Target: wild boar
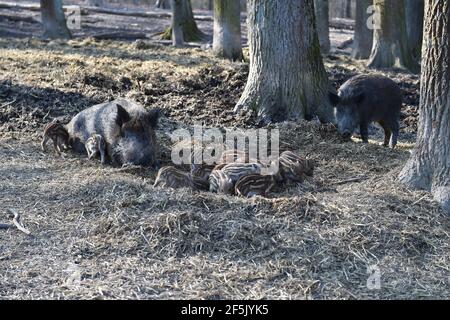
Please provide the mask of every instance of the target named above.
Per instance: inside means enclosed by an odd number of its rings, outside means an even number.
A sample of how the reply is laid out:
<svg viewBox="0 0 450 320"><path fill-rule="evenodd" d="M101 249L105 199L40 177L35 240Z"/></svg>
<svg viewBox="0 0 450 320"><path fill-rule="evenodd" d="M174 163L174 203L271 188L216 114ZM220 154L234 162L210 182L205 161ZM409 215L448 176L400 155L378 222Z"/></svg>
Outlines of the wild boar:
<svg viewBox="0 0 450 320"><path fill-rule="evenodd" d="M394 149L397 143L399 128L399 117L402 104L402 100L401 91L398 85L392 80L386 77L377 75L357 75L344 83L339 89L338 95L330 92L329 96L332 103L335 107L336 118L339 132L345 140L349 140L357 127L359 127L362 141L368 143L368 125L372 122L378 122L384 130L385 135L384 142L384 146L389 146Z"/></svg>
<svg viewBox="0 0 450 320"><path fill-rule="evenodd" d="M157 144L155 131L160 113L158 109L147 111L140 105L132 101L123 99L120 99L93 106L82 111L75 116L67 125L67 129L70 135L70 144L75 151L81 153L85 153L85 143L92 134L98 134L102 136L105 141L106 149L106 155L113 165L122 165L126 164L130 165L157 166L157 161L156 157L157 151Z"/></svg>

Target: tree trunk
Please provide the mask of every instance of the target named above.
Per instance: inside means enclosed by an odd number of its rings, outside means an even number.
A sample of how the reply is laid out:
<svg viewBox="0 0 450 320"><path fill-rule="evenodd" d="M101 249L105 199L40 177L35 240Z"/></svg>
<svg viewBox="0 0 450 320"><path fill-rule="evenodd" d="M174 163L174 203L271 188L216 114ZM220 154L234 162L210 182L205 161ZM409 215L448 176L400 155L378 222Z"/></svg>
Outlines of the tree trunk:
<svg viewBox="0 0 450 320"><path fill-rule="evenodd" d="M97 6L99 7L104 5L103 0L88 0L88 5L93 6Z"/></svg>
<svg viewBox="0 0 450 320"><path fill-rule="evenodd" d="M351 0L341 0L341 8L340 17L343 18L351 18Z"/></svg>
<svg viewBox="0 0 450 320"><path fill-rule="evenodd" d="M157 0L155 6L156 8L165 9L169 9L171 8L170 3L170 1L168 0Z"/></svg>
<svg viewBox="0 0 450 320"><path fill-rule="evenodd" d="M406 0L405 3L406 23L406 27L409 46L412 49L414 57L419 60L421 56L423 29L424 9L424 0Z"/></svg>
<svg viewBox="0 0 450 320"><path fill-rule="evenodd" d="M68 29L62 6L61 0L40 0L41 9L42 23L44 27L44 37L53 38L70 38L71 36L70 30Z"/></svg>
<svg viewBox="0 0 450 320"><path fill-rule="evenodd" d="M331 105L328 99L328 91L330 87L321 56L318 36L315 28L313 0L285 0L281 1L265 0L248 0L248 15L250 70L248 80L243 93L235 108L235 112L255 110L263 123L281 121L288 119L311 118L315 113L322 122L332 122L334 119Z"/></svg>
<svg viewBox="0 0 450 320"><path fill-rule="evenodd" d="M240 0L214 0L214 26L213 49L214 53L218 56L230 59L234 61L237 60L242 60L243 56L242 52L241 35L240 8Z"/></svg>
<svg viewBox="0 0 450 320"><path fill-rule="evenodd" d="M182 23L183 19L183 0L172 0L172 1L171 5L173 14L172 15L172 42L173 46L180 47L184 46L184 42L183 27Z"/></svg>
<svg viewBox="0 0 450 320"><path fill-rule="evenodd" d="M420 68L411 51L408 45L405 18L405 9L403 0L374 0L375 9L380 13L380 17L379 26L375 26L372 52L369 61L368 66L374 68L389 68L396 67L406 69L412 72L418 72Z"/></svg>
<svg viewBox="0 0 450 320"><path fill-rule="evenodd" d="M346 7L345 16L347 18L352 18L352 0L345 0L346 4L345 3Z"/></svg>
<svg viewBox="0 0 450 320"><path fill-rule="evenodd" d="M448 1L438 0L427 0L425 10L425 19L422 58L422 66L418 136L413 154L400 174L399 179L408 186L431 191L436 199L446 211L450 214L450 63L450 6Z"/></svg>
<svg viewBox="0 0 450 320"><path fill-rule="evenodd" d="M353 47L352 54L352 58L357 59L365 59L369 58L371 52L373 41L373 29L368 29L368 22L372 13L367 13L368 7L372 5L373 1L371 0L358 0L356 3L356 16Z"/></svg>
<svg viewBox="0 0 450 320"><path fill-rule="evenodd" d="M319 38L320 47L323 54L329 53L330 49L329 26L329 5L328 0L314 0L315 16L316 26Z"/></svg>
<svg viewBox="0 0 450 320"><path fill-rule="evenodd" d="M175 1L180 2L179 7L180 12L179 17L177 23L181 25L183 32L183 36L185 41L199 41L204 40L205 36L198 28L194 19L193 13L191 5L190 0L177 0ZM162 39L166 40L170 40L172 37L172 32L173 24L162 34ZM172 11L174 6L172 3ZM174 21L172 18L172 24Z"/></svg>

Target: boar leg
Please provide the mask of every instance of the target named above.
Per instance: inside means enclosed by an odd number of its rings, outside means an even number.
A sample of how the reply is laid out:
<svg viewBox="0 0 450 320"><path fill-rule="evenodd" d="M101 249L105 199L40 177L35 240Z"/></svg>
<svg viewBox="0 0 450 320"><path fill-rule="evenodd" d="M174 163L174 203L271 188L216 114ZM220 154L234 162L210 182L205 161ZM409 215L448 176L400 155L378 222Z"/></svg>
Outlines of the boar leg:
<svg viewBox="0 0 450 320"><path fill-rule="evenodd" d="M46 152L45 151L45 147L48 140L48 136L44 136L41 143L41 147L42 151Z"/></svg>
<svg viewBox="0 0 450 320"><path fill-rule="evenodd" d="M100 153L101 163L102 165L105 164L105 148L100 148Z"/></svg>
<svg viewBox="0 0 450 320"><path fill-rule="evenodd" d="M385 133L384 146L386 147L388 146L393 149L396 146L399 132L399 125L397 121L385 121L383 122L379 122L380 124L383 128Z"/></svg>
<svg viewBox="0 0 450 320"><path fill-rule="evenodd" d="M392 133L390 127L383 122L379 122L384 131L384 142L383 146L387 147L389 144L389 143L391 136Z"/></svg>
<svg viewBox="0 0 450 320"><path fill-rule="evenodd" d="M398 136L399 130L399 126L397 122L396 125L395 123L391 129L392 131L391 139L390 137L390 142L389 144L390 148L394 149L397 143Z"/></svg>
<svg viewBox="0 0 450 320"><path fill-rule="evenodd" d="M89 160L92 158L93 154L87 147L88 146L85 147L87 155Z"/></svg>
<svg viewBox="0 0 450 320"><path fill-rule="evenodd" d="M364 143L368 143L368 123L364 121L360 123L360 132L361 138Z"/></svg>
<svg viewBox="0 0 450 320"><path fill-rule="evenodd" d="M61 152L65 151L66 150L65 145L64 139L60 138L58 138L57 141L58 150Z"/></svg>
<svg viewBox="0 0 450 320"><path fill-rule="evenodd" d="M57 139L55 139L53 140L54 148L56 151L59 156L60 154L60 152L58 143Z"/></svg>

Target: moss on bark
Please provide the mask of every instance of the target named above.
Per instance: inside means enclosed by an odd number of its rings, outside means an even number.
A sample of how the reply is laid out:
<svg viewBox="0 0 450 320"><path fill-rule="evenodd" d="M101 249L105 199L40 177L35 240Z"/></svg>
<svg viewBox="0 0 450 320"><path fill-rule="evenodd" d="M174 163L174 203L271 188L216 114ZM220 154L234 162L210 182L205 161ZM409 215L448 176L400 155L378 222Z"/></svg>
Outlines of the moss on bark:
<svg viewBox="0 0 450 320"><path fill-rule="evenodd" d="M181 23L183 31L184 40L191 42L201 41L205 39L205 34L198 28L194 18L191 5L189 0L183 0L183 20ZM161 39L166 40L172 40L172 25L161 33Z"/></svg>

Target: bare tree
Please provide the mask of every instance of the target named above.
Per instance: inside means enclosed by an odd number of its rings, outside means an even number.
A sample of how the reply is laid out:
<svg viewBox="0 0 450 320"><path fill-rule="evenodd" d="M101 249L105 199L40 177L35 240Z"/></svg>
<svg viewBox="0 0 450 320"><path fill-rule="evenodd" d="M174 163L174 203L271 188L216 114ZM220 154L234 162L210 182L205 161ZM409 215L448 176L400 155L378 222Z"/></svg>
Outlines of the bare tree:
<svg viewBox="0 0 450 320"><path fill-rule="evenodd" d="M330 50L329 24L329 5L328 0L314 0L315 16L316 26L319 38L321 52L325 54L329 52Z"/></svg>
<svg viewBox="0 0 450 320"><path fill-rule="evenodd" d="M380 16L379 26L375 26L374 35L373 46L368 66L375 68L386 68L397 67L407 69L413 72L418 72L420 68L417 62L414 58L411 50L408 45L405 18L405 8L403 0L374 0L375 9L379 12Z"/></svg>
<svg viewBox="0 0 450 320"><path fill-rule="evenodd" d="M352 16L352 4L351 0L341 0L341 12L340 16L343 18L351 18Z"/></svg>
<svg viewBox="0 0 450 320"><path fill-rule="evenodd" d="M234 60L242 60L243 56L242 52L241 35L240 8L240 0L214 0L214 26L213 49L214 53L218 56Z"/></svg>
<svg viewBox="0 0 450 320"><path fill-rule="evenodd" d="M44 37L53 38L71 38L71 33L67 26L65 18L61 0L40 0L42 22L44 29Z"/></svg>
<svg viewBox="0 0 450 320"><path fill-rule="evenodd" d="M405 1L406 27L409 47L412 49L413 53L416 58L420 59L421 51L423 30L424 16L424 0L410 0Z"/></svg>
<svg viewBox="0 0 450 320"><path fill-rule="evenodd" d="M448 1L440 0L427 0L425 8L425 19L422 58L422 64L418 136L413 154L400 174L399 179L408 186L431 191L436 199L446 211L450 214L450 63L450 6Z"/></svg>
<svg viewBox="0 0 450 320"><path fill-rule="evenodd" d="M171 8L170 4L170 0L157 0L155 4L155 7L158 8L165 9L169 9Z"/></svg>
<svg viewBox="0 0 450 320"><path fill-rule="evenodd" d="M183 22L183 0L172 0L171 6L172 8L172 41L173 45L177 47L181 47L184 46L184 38L182 20Z"/></svg>
<svg viewBox="0 0 450 320"><path fill-rule="evenodd" d="M369 58L371 52L373 41L373 29L368 27L368 22L372 13L368 12L368 8L372 5L373 1L371 0L358 0L356 3L356 15L355 24L354 39L352 53L352 58L357 59L365 59Z"/></svg>
<svg viewBox="0 0 450 320"><path fill-rule="evenodd" d="M248 0L248 17L250 68L248 80L243 93L235 108L235 112L250 110L255 110L261 120L265 123L287 119L311 118L315 113L323 121L333 121L334 119L327 92L330 88L320 52L319 42L315 26L313 0L285 0L281 1L265 0Z"/></svg>
<svg viewBox="0 0 450 320"><path fill-rule="evenodd" d="M200 41L204 39L205 35L199 30L195 21L192 9L190 0L176 0L177 10L177 19L176 23L180 25L183 31L183 35L184 41ZM170 40L172 37L172 32L173 24L167 30L162 33L162 39ZM175 6L172 0L172 9L173 11ZM172 23L175 21L172 19Z"/></svg>

